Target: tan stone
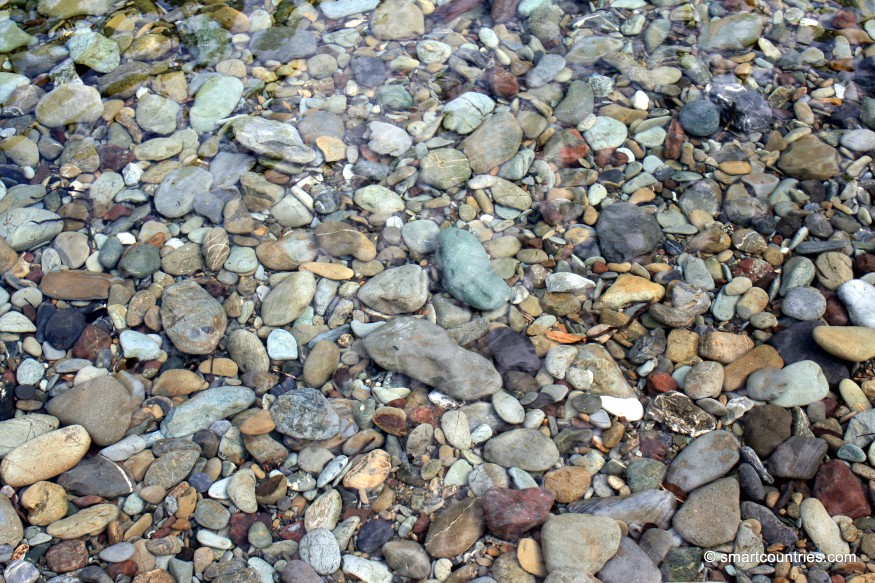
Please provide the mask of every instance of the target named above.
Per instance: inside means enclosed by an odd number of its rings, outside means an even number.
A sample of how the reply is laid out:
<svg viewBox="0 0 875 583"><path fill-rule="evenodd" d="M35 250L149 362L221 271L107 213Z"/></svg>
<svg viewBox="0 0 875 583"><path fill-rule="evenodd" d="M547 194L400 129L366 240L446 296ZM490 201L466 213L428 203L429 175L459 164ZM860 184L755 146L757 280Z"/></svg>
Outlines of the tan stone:
<svg viewBox="0 0 875 583"><path fill-rule="evenodd" d="M21 498L21 504L28 512L28 523L37 526L46 526L63 518L67 514L68 504L66 498L66 491L59 485L45 481L40 481L28 487Z"/></svg>
<svg viewBox="0 0 875 583"><path fill-rule="evenodd" d="M815 341L822 349L842 359L854 362L861 362L875 358L875 329L859 326L819 326L814 329L812 334Z"/></svg>
<svg viewBox="0 0 875 583"><path fill-rule="evenodd" d="M731 176L745 175L750 173L752 169L749 161L728 161L719 164L718 169L722 172Z"/></svg>
<svg viewBox="0 0 875 583"><path fill-rule="evenodd" d="M558 503L570 503L575 501L582 497L590 486L591 482L591 478L588 471L585 467L573 466L569 466L549 472L544 475L544 486L555 498Z"/></svg>
<svg viewBox="0 0 875 583"><path fill-rule="evenodd" d="M529 573L538 577L546 577L548 573L545 566L540 546L536 540L532 538L524 538L519 541L517 549L517 559L523 569Z"/></svg>
<svg viewBox="0 0 875 583"><path fill-rule="evenodd" d="M263 409L248 417L240 426L240 432L245 435L261 435L269 433L275 428L275 424L269 411Z"/></svg>
<svg viewBox="0 0 875 583"><path fill-rule="evenodd" d="M724 332L714 331L706 334L700 339L699 354L702 358L719 362L723 364L727 364L733 362L754 348L754 343L752 339L746 335L728 333Z"/></svg>
<svg viewBox="0 0 875 583"><path fill-rule="evenodd" d="M375 449L370 452L353 465L344 477L343 481L343 485L348 488L357 489L372 489L378 486L384 482L388 476L391 469L391 460L389 454L385 451L381 449Z"/></svg>
<svg viewBox="0 0 875 583"><path fill-rule="evenodd" d="M197 370L203 374L209 374L222 377L235 377L238 373L238 366L234 361L228 358L219 357L206 360L201 362Z"/></svg>
<svg viewBox="0 0 875 583"><path fill-rule="evenodd" d="M84 509L69 517L55 522L48 526L47 533L54 537L67 540L101 533L110 522L118 517L119 513L118 507L112 504L99 504Z"/></svg>
<svg viewBox="0 0 875 583"><path fill-rule="evenodd" d="M678 328L672 330L668 335L665 355L672 363L688 363L697 356L700 337L697 333L687 330Z"/></svg>
<svg viewBox="0 0 875 583"><path fill-rule="evenodd" d="M52 478L74 467L84 456L91 444L91 437L82 425L71 425L39 436L16 448L5 457L0 465L0 475L5 483L15 488L29 485Z"/></svg>
<svg viewBox="0 0 875 583"><path fill-rule="evenodd" d="M631 275L621 275L599 299L596 303L596 309L606 308L616 310L633 303L644 302L654 302L659 301L665 296L665 288L642 277Z"/></svg>
<svg viewBox="0 0 875 583"><path fill-rule="evenodd" d="M318 276L333 280L350 280L354 275L353 270L345 266L338 264L326 262L308 262L300 265L299 269L302 271L308 271Z"/></svg>
<svg viewBox="0 0 875 583"><path fill-rule="evenodd" d="M766 367L777 368L783 368L784 362L780 355L775 348L769 345L760 345L729 364L724 369L724 376L723 387L725 391L734 391L743 387L749 375L756 371Z"/></svg>
<svg viewBox="0 0 875 583"><path fill-rule="evenodd" d="M45 274L40 283L40 289L46 296L57 299L72 300L99 300L108 298L110 287L115 283L121 283L122 279L111 275L81 270L68 270L64 271L56 271Z"/></svg>
<svg viewBox="0 0 875 583"><path fill-rule="evenodd" d="M208 388L208 384L201 376L191 371L183 369L173 369L165 371L155 381L152 388L152 394L155 396L165 396L170 397L186 395Z"/></svg>

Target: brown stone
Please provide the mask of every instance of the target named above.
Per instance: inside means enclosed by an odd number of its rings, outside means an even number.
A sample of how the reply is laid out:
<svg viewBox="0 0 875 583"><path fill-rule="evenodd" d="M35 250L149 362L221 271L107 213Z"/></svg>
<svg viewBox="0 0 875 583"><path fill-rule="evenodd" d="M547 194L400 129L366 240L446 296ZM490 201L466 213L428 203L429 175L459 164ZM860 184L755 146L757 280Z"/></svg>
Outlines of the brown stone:
<svg viewBox="0 0 875 583"><path fill-rule="evenodd" d="M6 272L14 266L18 259L18 255L16 251L9 246L3 239L0 239L0 273Z"/></svg>
<svg viewBox="0 0 875 583"><path fill-rule="evenodd" d="M171 397L188 395L194 392L207 388L208 384L202 377L191 371L183 369L172 369L166 371L159 376L155 381L152 388L152 394L155 396L164 396Z"/></svg>
<svg viewBox="0 0 875 583"><path fill-rule="evenodd" d="M58 573L65 573L77 570L86 566L88 559L88 553L84 542L79 540L63 541L51 547L46 554L46 565L49 570Z"/></svg>
<svg viewBox="0 0 875 583"><path fill-rule="evenodd" d="M92 361L96 359L101 350L108 349L112 346L112 337L104 330L88 323L73 348L73 353L74 357L90 360Z"/></svg>
<svg viewBox="0 0 875 583"><path fill-rule="evenodd" d="M464 552L474 544L485 532L484 515L483 507L479 498L469 498L453 503L448 507L432 522L425 540L425 546L431 556L437 558L447 558L454 557Z"/></svg>
<svg viewBox="0 0 875 583"><path fill-rule="evenodd" d="M118 575L123 575L127 577L132 577L137 573L138 569L137 563L131 560L127 560L120 563L111 564L105 569L107 574L111 579L115 580Z"/></svg>
<svg viewBox="0 0 875 583"><path fill-rule="evenodd" d="M779 168L788 175L801 180L823 180L830 179L840 171L840 157L838 151L813 135L806 135L792 143L782 154L778 163Z"/></svg>
<svg viewBox="0 0 875 583"><path fill-rule="evenodd" d="M53 482L41 481L29 486L21 498L21 504L28 512L28 521L34 526L46 526L62 518L66 515L68 507L65 489Z"/></svg>
<svg viewBox="0 0 875 583"><path fill-rule="evenodd" d="M122 283L121 278L102 273L98 273L81 270L67 270L46 273L40 283L40 289L42 293L51 298L69 300L104 300L108 298L110 287L115 283Z"/></svg>
<svg viewBox="0 0 875 583"><path fill-rule="evenodd" d="M492 488L482 497L487 528L494 535L507 540L514 540L526 532L540 525L548 519L554 500L553 496L547 489L530 488L522 490L515 490L507 488Z"/></svg>
<svg viewBox="0 0 875 583"><path fill-rule="evenodd" d="M831 516L844 515L854 519L870 515L871 509L864 488L859 478L855 476L844 461L834 459L823 464L817 472L813 492L815 497L819 499L827 511Z"/></svg>
<svg viewBox="0 0 875 583"><path fill-rule="evenodd" d="M133 579L133 583L176 583L175 578L168 572L162 569L155 569L138 575Z"/></svg>
<svg viewBox="0 0 875 583"><path fill-rule="evenodd" d="M398 436L405 436L408 432L406 415L404 410L396 407L378 407L374 413L373 420L374 424L387 433Z"/></svg>
<svg viewBox="0 0 875 583"><path fill-rule="evenodd" d="M715 331L705 334L701 339L699 349L699 354L703 359L714 360L723 364L732 363L754 348L754 342L749 336L724 332Z"/></svg>
<svg viewBox="0 0 875 583"><path fill-rule="evenodd" d="M519 84L516 76L499 66L496 66L487 73L487 77L490 89L495 97L508 98L515 97L519 92Z"/></svg>
<svg viewBox="0 0 875 583"><path fill-rule="evenodd" d="M777 368L783 368L784 362L777 350L769 345L760 345L724 367L724 376L723 387L725 391L734 391L744 387L749 374L766 367Z"/></svg>
<svg viewBox="0 0 875 583"><path fill-rule="evenodd" d="M582 497L590 486L591 482L591 478L587 469L583 467L573 466L569 466L549 472L544 477L544 488L552 494L557 502L562 503L571 503Z"/></svg>
<svg viewBox="0 0 875 583"><path fill-rule="evenodd" d="M240 432L245 435L260 435L267 434L275 428L275 424L271 416L269 411L263 409L248 417L240 426Z"/></svg>

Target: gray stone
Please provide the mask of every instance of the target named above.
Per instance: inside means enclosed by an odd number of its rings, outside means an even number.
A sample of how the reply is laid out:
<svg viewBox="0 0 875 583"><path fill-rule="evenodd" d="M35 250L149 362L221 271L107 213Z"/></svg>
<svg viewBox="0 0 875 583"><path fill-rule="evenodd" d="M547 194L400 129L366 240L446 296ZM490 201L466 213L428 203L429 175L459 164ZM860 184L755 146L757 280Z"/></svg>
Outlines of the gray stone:
<svg viewBox="0 0 875 583"><path fill-rule="evenodd" d="M666 481L678 487L685 492L690 492L723 476L738 462L740 445L737 439L728 431L713 431L697 438L684 448L673 461L666 475Z"/></svg>
<svg viewBox="0 0 875 583"><path fill-rule="evenodd" d="M558 449L553 441L535 429L514 429L498 435L489 440L484 448L484 458L488 461L506 468L516 467L526 471L542 472L549 469L558 462L560 454Z"/></svg>
<svg viewBox="0 0 875 583"><path fill-rule="evenodd" d="M373 309L383 313L393 315L414 312L418 310L426 303L428 296L428 273L417 265L410 264L385 270L375 275L359 288L358 297L364 304Z"/></svg>
<svg viewBox="0 0 875 583"><path fill-rule="evenodd" d="M168 174L161 183L155 195L154 200L155 209L162 215L169 218L180 218L193 210L195 197L199 194L208 191L212 184L213 178L209 172L197 166L184 166Z"/></svg>
<svg viewBox="0 0 875 583"><path fill-rule="evenodd" d="M313 299L316 292L316 281L313 273L300 271L293 273L281 281L267 296L262 303L261 310L261 316L267 326L282 326L296 320Z"/></svg>
<svg viewBox="0 0 875 583"><path fill-rule="evenodd" d="M783 303L781 308L784 315L803 321L815 320L823 316L826 310L826 300L821 292L817 288L800 286L791 288L786 292Z"/></svg>
<svg viewBox="0 0 875 583"><path fill-rule="evenodd" d="M247 387L239 386L223 386L205 390L196 394L188 400L173 407L164 419L161 425L161 429L165 437L180 437L190 435L200 430L208 427L213 423L231 416L247 409L255 401L255 393Z"/></svg>
<svg viewBox="0 0 875 583"><path fill-rule="evenodd" d="M290 124L258 117L245 117L232 122L235 138L240 144L257 153L280 159L297 164L306 164L312 162L316 157L315 150L305 145L295 127Z"/></svg>
<svg viewBox="0 0 875 583"><path fill-rule="evenodd" d="M477 309L487 311L496 309L509 300L511 291L509 287L493 269L482 245L474 234L455 228L441 230L438 240L439 244L437 258L441 265L444 287L455 298Z"/></svg>
<svg viewBox="0 0 875 583"><path fill-rule="evenodd" d="M855 279L844 283L838 289L838 296L844 303L848 311L850 319L855 325L875 328L875 286L872 285L862 280Z"/></svg>
<svg viewBox="0 0 875 583"><path fill-rule="evenodd" d="M490 395L501 388L502 380L490 361L476 353L463 349L454 343L444 329L425 320L408 317L394 319L368 335L364 341L364 347L369 357L384 369L403 373L431 386L457 399L474 400Z"/></svg>
<svg viewBox="0 0 875 583"><path fill-rule="evenodd" d="M632 260L639 256L652 253L665 237L654 215L647 212L640 208L627 203L614 203L604 209L600 215L596 226L599 239L599 246L604 257L610 261L620 262Z"/></svg>
<svg viewBox="0 0 875 583"><path fill-rule="evenodd" d="M315 440L329 439L337 434L340 428L340 419L328 400L317 389L303 388L286 393L277 398L270 411L278 432L298 439Z"/></svg>
<svg viewBox="0 0 875 583"><path fill-rule="evenodd" d="M779 446L769 458L769 469L771 474L778 477L793 479L808 480L814 476L821 464L828 448L826 441L819 438L800 436L792 436Z"/></svg>
<svg viewBox="0 0 875 583"><path fill-rule="evenodd" d="M338 570L341 565L341 555L338 543L331 531L323 528L318 528L307 532L301 540L299 547L299 554L303 560L308 562L316 572L322 575L328 575Z"/></svg>
<svg viewBox="0 0 875 583"><path fill-rule="evenodd" d="M188 280L170 286L164 289L160 314L163 328L175 347L186 354L209 354L218 346L227 326L227 317L221 304L193 280Z"/></svg>
<svg viewBox="0 0 875 583"><path fill-rule="evenodd" d="M662 579L661 573L650 557L639 546L635 541L628 537L624 537L620 540L620 545L616 555L607 562L598 573L598 579L604 583L627 583L631 581L643 583L661 583Z"/></svg>
<svg viewBox="0 0 875 583"><path fill-rule="evenodd" d="M600 570L618 551L622 535L619 526L612 518L601 516L591 516L576 514L562 514L549 519L541 528L541 543L544 560L548 573L565 570L594 574Z"/></svg>
<svg viewBox="0 0 875 583"><path fill-rule="evenodd" d="M734 540L740 521L740 489L736 478L724 478L693 491L675 515L672 522L674 529L687 541L699 547L712 547Z"/></svg>

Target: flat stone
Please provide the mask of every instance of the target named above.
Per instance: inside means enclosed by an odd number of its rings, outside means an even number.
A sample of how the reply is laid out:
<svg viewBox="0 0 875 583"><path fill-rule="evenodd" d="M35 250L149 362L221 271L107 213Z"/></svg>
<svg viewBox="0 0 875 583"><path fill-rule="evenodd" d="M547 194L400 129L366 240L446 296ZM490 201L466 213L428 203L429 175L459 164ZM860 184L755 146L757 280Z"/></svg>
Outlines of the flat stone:
<svg viewBox="0 0 875 583"><path fill-rule="evenodd" d="M558 449L553 441L538 431L531 429L514 429L495 436L487 442L483 452L486 460L506 468L517 467L524 470L537 472L546 470L553 466L559 459L559 453Z"/></svg>
<svg viewBox="0 0 875 583"><path fill-rule="evenodd" d="M442 328L427 321L409 317L396 318L368 335L364 341L365 352L382 368L407 375L436 388L457 399L474 400L491 395L502 387L501 378L490 362L481 356L457 346Z"/></svg>
<svg viewBox="0 0 875 583"><path fill-rule="evenodd" d="M48 432L29 440L8 453L0 464L0 475L6 483L14 487L21 487L52 478L75 466L87 452L92 441L87 432L81 425L72 425L58 430Z"/></svg>
<svg viewBox="0 0 875 583"><path fill-rule="evenodd" d="M622 535L619 527L612 518L577 514L564 514L553 517L544 524L541 530L541 541L545 565L549 573L567 569L587 573L596 573L618 552Z"/></svg>
<svg viewBox="0 0 875 583"><path fill-rule="evenodd" d="M658 223L655 214L651 214L636 206L626 203L613 203L601 212L596 227L599 238L599 247L603 255L607 260L617 262L629 261L654 251L664 238L663 232Z"/></svg>
<svg viewBox="0 0 875 583"><path fill-rule="evenodd" d="M210 294L194 281L188 280L170 286L164 289L160 313L163 327L174 346L185 354L208 354L214 351L224 334L227 324L227 317L221 304L213 298Z"/></svg>
<svg viewBox="0 0 875 583"><path fill-rule="evenodd" d="M678 487L685 492L690 492L725 475L738 462L740 445L737 439L728 431L715 431L697 438L681 451L673 461L667 472L666 481Z"/></svg>
<svg viewBox="0 0 875 583"><path fill-rule="evenodd" d="M778 162L780 169L789 175L800 180L824 180L834 177L839 171L840 156L836 149L821 141L813 135L807 135L795 141L783 153Z"/></svg>
<svg viewBox="0 0 875 583"><path fill-rule="evenodd" d="M414 312L425 306L428 296L428 274L417 265L410 264L387 269L373 276L358 290L358 297L366 306L383 313L393 315Z"/></svg>
<svg viewBox="0 0 875 583"><path fill-rule="evenodd" d="M213 423L245 410L255 401L255 394L250 388L239 386L223 386L202 391L188 400L173 407L162 422L161 429L165 437L180 437L193 434L199 430L207 428Z"/></svg>
<svg viewBox="0 0 875 583"><path fill-rule="evenodd" d="M71 516L56 522L48 526L47 531L51 536L65 540L77 539L83 536L100 534L109 523L118 517L119 511L117 506L110 504L99 504L82 510Z"/></svg>
<svg viewBox="0 0 875 583"><path fill-rule="evenodd" d="M734 540L740 521L740 493L738 481L733 478L724 478L704 486L692 492L673 518L672 524L675 530L688 542L701 547L712 547Z"/></svg>
<svg viewBox="0 0 875 583"><path fill-rule="evenodd" d="M35 112L36 118L39 123L50 128L60 127L76 123L91 123L97 121L103 113L103 105L100 94L96 88L87 85L70 83L58 86L40 99Z"/></svg>
<svg viewBox="0 0 875 583"><path fill-rule="evenodd" d="M312 300L316 292L316 282L314 274L304 271L300 271L291 274L274 287L262 303L261 314L265 324L273 326L282 326L296 320Z"/></svg>
<svg viewBox="0 0 875 583"><path fill-rule="evenodd" d="M780 445L769 458L769 471L775 476L793 479L809 480L814 476L821 464L828 448L826 442L820 438L797 436L793 436Z"/></svg>
<svg viewBox="0 0 875 583"><path fill-rule="evenodd" d="M32 439L57 429L60 421L54 416L41 414L29 414L0 422L0 459L21 445Z"/></svg>
<svg viewBox="0 0 875 583"><path fill-rule="evenodd" d="M485 523L483 507L479 499L475 498L470 498L453 503L440 513L432 523L426 536L424 546L431 556L437 558L447 558L454 557L464 552L474 544L485 532Z"/></svg>

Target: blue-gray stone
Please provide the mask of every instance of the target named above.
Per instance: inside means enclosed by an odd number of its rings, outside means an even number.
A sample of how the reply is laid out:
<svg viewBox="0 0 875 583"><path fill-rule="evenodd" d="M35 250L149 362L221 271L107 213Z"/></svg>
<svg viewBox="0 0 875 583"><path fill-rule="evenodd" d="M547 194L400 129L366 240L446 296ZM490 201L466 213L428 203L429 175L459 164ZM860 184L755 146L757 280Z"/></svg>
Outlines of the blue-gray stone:
<svg viewBox="0 0 875 583"><path fill-rule="evenodd" d="M250 388L239 386L224 386L203 391L190 399L172 408L161 425L161 430L165 437L179 437L193 434L197 431L208 427L213 423L247 409L255 401L255 394Z"/></svg>
<svg viewBox="0 0 875 583"><path fill-rule="evenodd" d="M438 249L437 256L443 272L443 284L447 291L456 299L480 310L486 311L495 310L509 300L511 293L509 286L493 269L483 246L474 234L457 228L450 228L441 232L438 238Z"/></svg>

